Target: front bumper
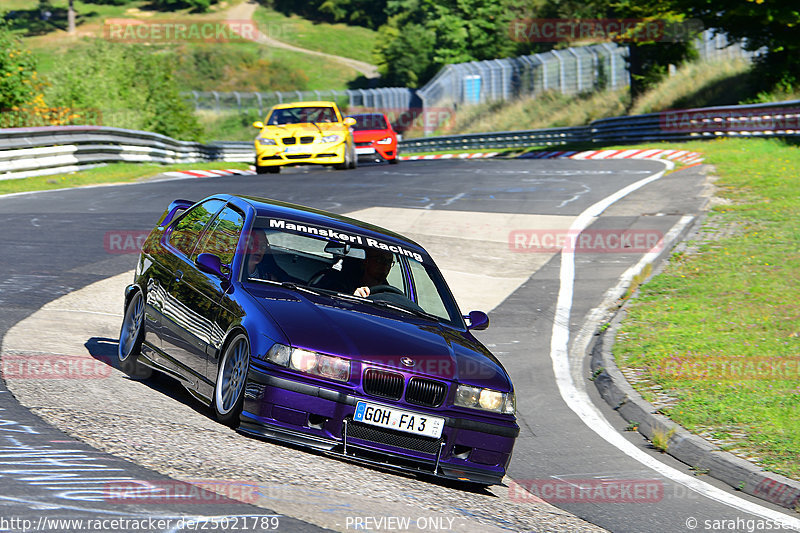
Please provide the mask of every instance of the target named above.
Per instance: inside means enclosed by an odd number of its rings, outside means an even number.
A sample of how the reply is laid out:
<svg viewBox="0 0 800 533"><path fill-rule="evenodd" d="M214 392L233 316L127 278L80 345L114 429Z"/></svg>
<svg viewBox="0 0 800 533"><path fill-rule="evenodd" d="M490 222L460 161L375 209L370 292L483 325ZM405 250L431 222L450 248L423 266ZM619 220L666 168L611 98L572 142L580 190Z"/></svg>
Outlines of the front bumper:
<svg viewBox="0 0 800 533"><path fill-rule="evenodd" d="M517 424L503 425L445 416L445 426L441 437L437 439L372 426L352 421L357 400L376 402L374 398L364 397L268 374L251 366L248 376L240 429L244 432L321 450L327 453L370 464L418 473L488 485L501 483L510 460L514 443L519 430ZM439 412L427 411L438 416L444 416Z"/></svg>
<svg viewBox="0 0 800 533"><path fill-rule="evenodd" d="M379 161L389 161L394 160L397 156L397 148L395 144L385 145L381 145L374 142L364 142L362 143L356 143L356 153L360 160Z"/></svg>
<svg viewBox="0 0 800 533"><path fill-rule="evenodd" d="M337 143L316 143L304 145L297 145L289 147L273 145L263 146L256 144L256 165L261 166L280 166L314 164L328 165L341 164L345 162L346 142ZM295 149L299 151L286 152L287 149Z"/></svg>

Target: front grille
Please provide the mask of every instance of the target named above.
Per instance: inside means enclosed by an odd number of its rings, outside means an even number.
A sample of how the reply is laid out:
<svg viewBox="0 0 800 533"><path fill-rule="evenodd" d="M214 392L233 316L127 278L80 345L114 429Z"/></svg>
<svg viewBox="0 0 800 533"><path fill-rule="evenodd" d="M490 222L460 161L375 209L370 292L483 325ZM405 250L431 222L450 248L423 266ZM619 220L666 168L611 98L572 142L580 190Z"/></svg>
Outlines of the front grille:
<svg viewBox="0 0 800 533"><path fill-rule="evenodd" d="M300 138L300 143L303 144L309 144L313 143L314 139L314 137L312 136L304 136Z"/></svg>
<svg viewBox="0 0 800 533"><path fill-rule="evenodd" d="M357 142L356 145L358 147L370 147L372 144L371 140L370 142Z"/></svg>
<svg viewBox="0 0 800 533"><path fill-rule="evenodd" d="M363 379L363 387L366 394L394 400L400 400L403 390L404 378L402 374L370 368L365 371Z"/></svg>
<svg viewBox="0 0 800 533"><path fill-rule="evenodd" d="M447 388L443 383L426 379L416 378L412 378L408 384L405 398L408 403L431 407L438 407L444 400Z"/></svg>
<svg viewBox="0 0 800 533"><path fill-rule="evenodd" d="M288 137L282 139L284 145L292 145L296 144L297 139L293 137Z"/></svg>
<svg viewBox="0 0 800 533"><path fill-rule="evenodd" d="M398 448L430 454L434 455L438 453L440 447L441 439L435 439L428 437L414 435L364 424L348 420L347 429L347 439L358 439L364 441L391 446Z"/></svg>
<svg viewBox="0 0 800 533"><path fill-rule="evenodd" d="M288 159L296 160L297 159L307 159L311 157L311 155L309 154L295 154L291 155L284 156Z"/></svg>

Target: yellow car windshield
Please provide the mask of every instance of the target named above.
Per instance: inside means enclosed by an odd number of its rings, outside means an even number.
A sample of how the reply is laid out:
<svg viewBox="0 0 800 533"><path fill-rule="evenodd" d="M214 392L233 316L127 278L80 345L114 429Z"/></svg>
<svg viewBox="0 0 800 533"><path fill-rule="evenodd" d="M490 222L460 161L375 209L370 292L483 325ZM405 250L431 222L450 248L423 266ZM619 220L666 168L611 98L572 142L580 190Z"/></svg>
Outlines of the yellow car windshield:
<svg viewBox="0 0 800 533"><path fill-rule="evenodd" d="M295 108L286 108L274 110L270 116L267 123L269 125L281 125L307 123L324 123L337 122L336 115L332 107L297 107Z"/></svg>

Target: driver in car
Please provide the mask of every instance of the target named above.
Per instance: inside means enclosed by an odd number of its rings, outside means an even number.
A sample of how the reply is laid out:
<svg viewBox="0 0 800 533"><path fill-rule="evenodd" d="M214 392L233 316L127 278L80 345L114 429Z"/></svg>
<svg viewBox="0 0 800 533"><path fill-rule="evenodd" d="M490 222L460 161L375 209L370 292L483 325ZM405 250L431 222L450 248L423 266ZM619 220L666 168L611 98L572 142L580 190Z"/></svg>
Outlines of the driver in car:
<svg viewBox="0 0 800 533"><path fill-rule="evenodd" d="M369 287L380 285L388 285L387 276L394 263L393 253L387 251L379 250L369 248L364 251L366 255L363 264L363 272L360 278L357 282L357 287L353 294L365 298L370 295L370 291Z"/></svg>

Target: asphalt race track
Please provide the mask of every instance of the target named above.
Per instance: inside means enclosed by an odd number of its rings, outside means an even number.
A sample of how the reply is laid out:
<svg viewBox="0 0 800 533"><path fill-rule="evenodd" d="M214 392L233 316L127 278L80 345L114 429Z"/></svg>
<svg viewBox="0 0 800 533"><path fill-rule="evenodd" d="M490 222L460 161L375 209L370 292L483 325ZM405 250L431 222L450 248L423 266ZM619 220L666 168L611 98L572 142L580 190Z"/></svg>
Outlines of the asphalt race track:
<svg viewBox="0 0 800 533"><path fill-rule="evenodd" d="M149 526L148 530L192 530L192 524L177 524L179 515L211 520L218 530L281 531L360 530L561 531L610 531L712 531L704 524L725 520L741 521L725 531L748 530L748 523L784 510L703 479L740 503L725 505L715 493L697 492L632 458L588 427L564 398L564 384L551 355L551 339L564 278L560 254L536 246L571 224L589 207L627 186L665 169L656 161L488 160L484 161L438 161L366 166L350 172L293 169L276 176L231 176L203 179L157 179L132 185L88 188L1 197L0 320L4 368L12 358L70 354L101 360L116 353L115 334L122 316L113 299L121 294L135 262L136 255L115 247L109 236L126 236L150 229L169 202L176 198L199 199L218 192L263 196L353 215L413 237L430 251L454 289L464 313L478 306L490 311L491 327L476 335L499 357L515 382L520 430L506 485L479 492L423 478L411 478L240 435L218 424L172 380L158 376L135 382L110 369L98 380L41 380L19 375L0 386L0 519L28 519L32 530L44 518L129 519L162 518L173 522ZM607 237L623 231L661 236L677 225L698 219L708 194L701 166L668 174L618 200L590 222L589 234ZM593 329L587 320L627 269L638 262L646 250L618 250L606 238L574 253L574 293L566 327L571 343ZM633 447L683 473L693 474L687 467L653 451L637 433L623 431L627 424L599 398L575 343L567 362L576 385ZM182 494L121 501L117 488L145 483ZM569 487L616 482L642 491L622 495L571 493ZM526 491L561 490L546 504ZM130 524L108 530L135 530ZM197 485L215 492L197 492Z"/></svg>

